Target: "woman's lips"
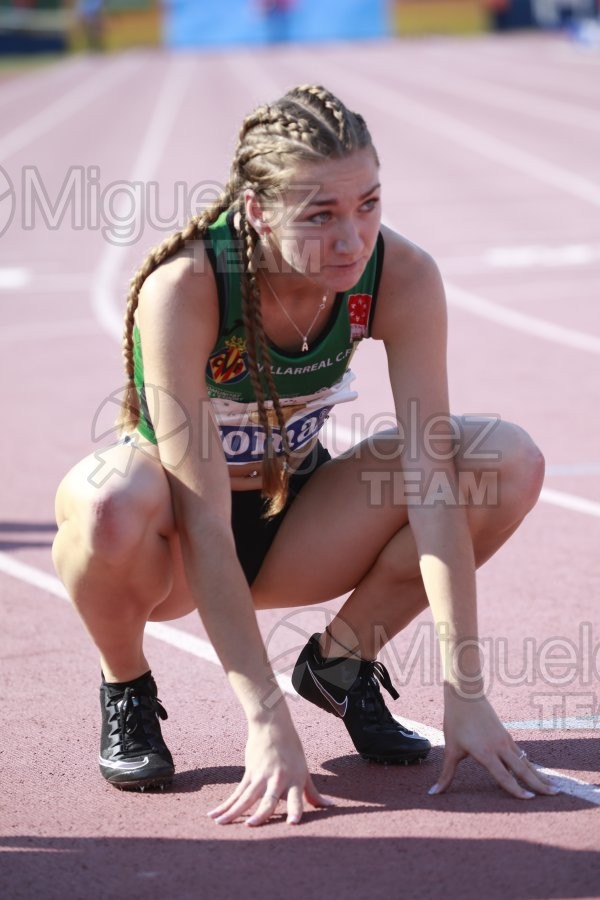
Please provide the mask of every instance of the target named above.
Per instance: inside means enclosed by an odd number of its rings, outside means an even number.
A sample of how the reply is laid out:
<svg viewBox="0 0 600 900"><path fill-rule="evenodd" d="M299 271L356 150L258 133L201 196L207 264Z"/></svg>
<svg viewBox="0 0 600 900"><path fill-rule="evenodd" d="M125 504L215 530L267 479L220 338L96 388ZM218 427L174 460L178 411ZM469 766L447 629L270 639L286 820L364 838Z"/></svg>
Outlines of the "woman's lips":
<svg viewBox="0 0 600 900"><path fill-rule="evenodd" d="M342 263L332 264L330 268L338 269L343 271L352 269L357 267L363 264L362 258L361 258L353 262L347 263Z"/></svg>

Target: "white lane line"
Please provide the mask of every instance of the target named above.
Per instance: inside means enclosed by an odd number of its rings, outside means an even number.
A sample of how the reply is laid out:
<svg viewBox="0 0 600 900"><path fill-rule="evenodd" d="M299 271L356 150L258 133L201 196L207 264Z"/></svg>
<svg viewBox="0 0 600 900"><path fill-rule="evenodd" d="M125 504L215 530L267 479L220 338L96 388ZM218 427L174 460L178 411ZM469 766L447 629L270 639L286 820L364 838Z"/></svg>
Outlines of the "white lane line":
<svg viewBox="0 0 600 900"><path fill-rule="evenodd" d="M538 244L491 248L483 254L482 262L489 267L496 268L522 269L536 267L550 268L588 265L600 260L600 245L586 244L569 244L557 246L542 245Z"/></svg>
<svg viewBox="0 0 600 900"><path fill-rule="evenodd" d="M5 552L0 551L0 570L14 578L41 589L55 596L65 600L69 600L68 594L60 581L54 576L48 574L34 567L15 559Z"/></svg>
<svg viewBox="0 0 600 900"><path fill-rule="evenodd" d="M581 513L595 517L600 518L600 503L578 496L548 488L543 488L540 495L540 500L547 503L572 511Z"/></svg>
<svg viewBox="0 0 600 900"><path fill-rule="evenodd" d="M600 805L600 787L590 783L583 781L572 776L563 775L555 770L534 764L537 770L552 779L553 783L560 788L561 792L581 799L595 805Z"/></svg>
<svg viewBox="0 0 600 900"><path fill-rule="evenodd" d="M26 287L30 287L27 297L40 293L64 293L65 291L88 292L90 287L91 278L89 274L48 273L34 272L28 269L15 267L13 268L0 268L0 290L20 290ZM20 303L24 298L20 295L19 299Z"/></svg>
<svg viewBox="0 0 600 900"><path fill-rule="evenodd" d="M36 321L30 325L25 324L5 325L0 326L0 343L10 343L20 340L41 340L89 335L99 335L97 320L89 319L43 322Z"/></svg>
<svg viewBox="0 0 600 900"><path fill-rule="evenodd" d="M163 622L150 622L146 624L145 633L172 646L215 664L221 664L214 649L210 643L196 636L176 628Z"/></svg>
<svg viewBox="0 0 600 900"><path fill-rule="evenodd" d="M444 278L445 291L448 304L480 317L523 333L567 347L594 353L600 353L600 338L552 323L538 317L510 309L459 287ZM385 221L388 226L397 231L393 222Z"/></svg>
<svg viewBox="0 0 600 900"><path fill-rule="evenodd" d="M552 323L525 313L512 310L446 282L446 292L448 304L483 318L532 336L568 347L598 354L600 350L600 338Z"/></svg>
<svg viewBox="0 0 600 900"><path fill-rule="evenodd" d="M552 719L542 720L536 719L512 721L505 723L506 727L512 730L523 730L527 731L534 730L600 730L600 717L586 716L584 717L560 717L556 720Z"/></svg>
<svg viewBox="0 0 600 900"><path fill-rule="evenodd" d="M144 632L154 638L209 662L220 665L220 661L212 645L208 642L196 636L183 631L177 628L162 622L148 622ZM283 692L297 697L290 678L282 673L275 673L276 681Z"/></svg>
<svg viewBox="0 0 600 900"><path fill-rule="evenodd" d="M16 74L8 80L0 82L0 107L15 101L21 102L30 94L36 93L42 85L44 89L57 90L61 82L66 81L74 82L82 76L91 66L90 59L85 57L73 57L53 64L41 66L34 71L26 74Z"/></svg>
<svg viewBox="0 0 600 900"><path fill-rule="evenodd" d="M580 464L561 464L551 465L546 467L546 474L550 476L577 476L600 475L600 463L582 463Z"/></svg>
<svg viewBox="0 0 600 900"><path fill-rule="evenodd" d="M469 99L481 103L488 109L494 107L525 115L530 122L532 118L540 118L554 123L586 129L600 134L600 121L596 110L573 103L548 98L522 88L516 89L505 86L501 86L494 82L468 79L447 70L428 65L419 64L418 68L403 67L400 78L419 85L425 85L439 92Z"/></svg>
<svg viewBox="0 0 600 900"><path fill-rule="evenodd" d="M595 206L600 206L600 183L593 181L512 144L423 102L414 100L397 88L390 87L381 79L371 77L362 70L360 74L346 66L327 59L327 70L335 74L347 93L352 94L352 102L367 109L378 108L386 117L387 121L395 119L404 123L408 122L417 129L430 132L443 139L451 141L466 149L470 153L476 153L505 168L512 169L535 181L541 182Z"/></svg>
<svg viewBox="0 0 600 900"><path fill-rule="evenodd" d="M403 717L394 716L392 717L398 722L413 731L417 732L430 741L432 747L445 747L445 741L443 731L431 726Z"/></svg>
<svg viewBox="0 0 600 900"><path fill-rule="evenodd" d="M171 63L166 75L161 81L159 93L149 125L143 139L138 156L134 164L130 181L146 183L150 180L163 153L171 132L175 120L185 96L185 92L191 82L196 63L194 58L176 58ZM123 333L123 318L125 310L125 297L117 310L112 301L113 296L119 297L121 293L116 286L123 248L117 245L109 244L92 279L91 303L94 314L102 328L120 341ZM120 201L124 204L128 201L122 197ZM116 211L115 216L120 217L120 211Z"/></svg>
<svg viewBox="0 0 600 900"><path fill-rule="evenodd" d="M0 290L9 290L20 289L30 284L32 279L30 270L22 267L0 267Z"/></svg>
<svg viewBox="0 0 600 900"><path fill-rule="evenodd" d="M164 623L147 623L145 633L169 645L214 664L219 664L215 651L208 642ZM65 588L57 578L19 561L0 550L0 571L18 580L39 588L63 600L69 599ZM600 789L591 784L569 776L565 776L554 770L538 767L558 785L563 792L596 805L600 805ZM438 729L415 721L402 718L397 720L427 737L434 746L444 746L443 733ZM287 694L297 696L287 675L276 673L276 679L282 691Z"/></svg>
<svg viewBox="0 0 600 900"><path fill-rule="evenodd" d="M437 257L436 260L442 272L454 276L486 272L536 270L536 272L557 269L579 268L593 266L600 260L600 245L588 244L567 244L558 246L544 245L522 245L490 248L478 256L465 256ZM531 299L537 299L535 290Z"/></svg>
<svg viewBox="0 0 600 900"><path fill-rule="evenodd" d="M99 96L131 76L141 65L140 59L128 59L123 63L114 65L107 70L103 68L85 81L73 88L70 92L63 95L4 136L0 141L0 159L5 160L60 124L82 110L88 109Z"/></svg>
<svg viewBox="0 0 600 900"><path fill-rule="evenodd" d="M598 90L593 78L573 78L573 73L577 76L579 72L561 72L558 63L566 63L568 60L556 56L541 58L538 48L529 51L530 58L526 61L519 55L506 53L504 48L498 53L499 47L487 46L484 53L485 77L481 68L481 57L477 60L469 54L462 54L459 59L452 49L440 45L428 47L427 54L432 57L437 65L441 65L448 71L456 71L462 66L462 74L473 79L485 78L487 82L495 83L512 81L512 87L518 90L522 87L542 91L546 95L561 95L565 97L565 102L589 100L593 105L598 103ZM571 61L580 62L583 58L570 57ZM564 48L561 44L561 57ZM472 68L475 61L476 68Z"/></svg>

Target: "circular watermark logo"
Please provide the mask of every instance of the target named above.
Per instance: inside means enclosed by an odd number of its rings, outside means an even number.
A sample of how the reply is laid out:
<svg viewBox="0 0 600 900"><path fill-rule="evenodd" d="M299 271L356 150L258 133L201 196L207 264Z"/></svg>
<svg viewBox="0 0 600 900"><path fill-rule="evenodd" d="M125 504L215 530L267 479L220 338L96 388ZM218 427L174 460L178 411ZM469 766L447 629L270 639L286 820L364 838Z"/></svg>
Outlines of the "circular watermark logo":
<svg viewBox="0 0 600 900"><path fill-rule="evenodd" d="M16 196L13 184L5 169L0 166L0 236L2 236L9 228L14 216L16 205Z"/></svg>
<svg viewBox="0 0 600 900"><path fill-rule="evenodd" d="M145 452L154 459L158 446L164 451L166 444L174 438L178 438L175 460L171 450L169 463L161 458L162 465L171 470L176 469L184 460L189 450L191 439L191 419L185 409L171 393L157 386L146 384L144 388L144 398L151 412L156 436L154 441L146 439L138 432L128 436L127 443L130 451L127 459L120 458L115 466L112 450L113 445L120 441L121 429L117 422L119 411L127 397L127 387L121 387L103 399L92 420L91 431L92 440L103 445L94 455L98 461L98 466L87 480L98 488L115 475L127 477L129 473L134 451ZM160 428L162 421L161 410L168 408L170 430L166 432Z"/></svg>

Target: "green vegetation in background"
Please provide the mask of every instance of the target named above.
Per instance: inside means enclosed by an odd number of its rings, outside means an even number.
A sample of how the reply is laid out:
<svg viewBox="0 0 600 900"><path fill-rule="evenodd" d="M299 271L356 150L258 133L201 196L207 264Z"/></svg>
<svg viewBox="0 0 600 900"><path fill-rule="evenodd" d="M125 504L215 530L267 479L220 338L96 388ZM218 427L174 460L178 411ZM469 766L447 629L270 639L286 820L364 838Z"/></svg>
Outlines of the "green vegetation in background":
<svg viewBox="0 0 600 900"><path fill-rule="evenodd" d="M47 54L20 54L16 55L0 56L0 75L15 73L23 73L35 68L61 61L65 57L64 53L49 53Z"/></svg>

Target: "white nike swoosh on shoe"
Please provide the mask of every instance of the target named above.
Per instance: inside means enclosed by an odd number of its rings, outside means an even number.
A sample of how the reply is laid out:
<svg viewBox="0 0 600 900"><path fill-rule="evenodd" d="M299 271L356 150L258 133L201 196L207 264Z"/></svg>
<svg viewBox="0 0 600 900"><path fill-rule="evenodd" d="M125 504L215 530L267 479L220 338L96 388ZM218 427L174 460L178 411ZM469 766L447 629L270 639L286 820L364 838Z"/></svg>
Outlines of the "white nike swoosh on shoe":
<svg viewBox="0 0 600 900"><path fill-rule="evenodd" d="M347 710L348 703L348 699L347 695L342 703L338 702L322 685L313 672L307 660L306 667L317 688L334 709L337 715L343 718Z"/></svg>
<svg viewBox="0 0 600 900"><path fill-rule="evenodd" d="M100 755L99 760L100 766L111 769L122 771L135 771L142 768L148 764L149 759L146 755L142 761L133 761L117 760L113 761L104 759Z"/></svg>

